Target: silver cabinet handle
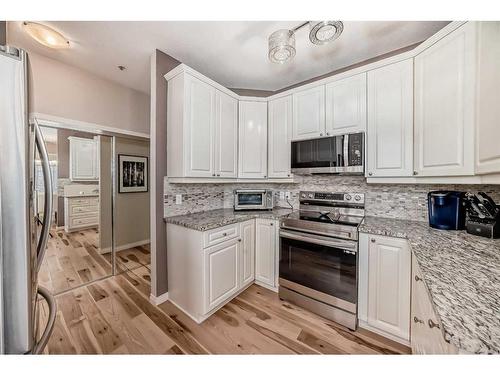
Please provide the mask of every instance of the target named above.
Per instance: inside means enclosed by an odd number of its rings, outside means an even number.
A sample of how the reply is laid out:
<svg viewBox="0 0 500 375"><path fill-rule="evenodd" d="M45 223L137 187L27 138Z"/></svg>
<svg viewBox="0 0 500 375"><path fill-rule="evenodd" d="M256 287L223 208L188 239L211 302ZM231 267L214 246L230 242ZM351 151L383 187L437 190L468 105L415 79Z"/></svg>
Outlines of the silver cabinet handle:
<svg viewBox="0 0 500 375"><path fill-rule="evenodd" d="M374 243L377 241L373 238L371 238L371 242Z"/></svg>
<svg viewBox="0 0 500 375"><path fill-rule="evenodd" d="M320 133L320 136L323 136L323 133Z"/></svg>
<svg viewBox="0 0 500 375"><path fill-rule="evenodd" d="M273 226L274 224L275 223L270 223L270 226Z"/></svg>
<svg viewBox="0 0 500 375"><path fill-rule="evenodd" d="M242 239L240 238L239 237L238 242L242 242Z"/></svg>
<svg viewBox="0 0 500 375"><path fill-rule="evenodd" d="M49 235L52 216L53 199L52 182L52 177L49 162L49 158L45 142L41 131L37 122L35 120L34 127L34 131L36 147L38 148L42 162L42 168L44 184L44 218L39 241L37 247L37 271L40 269L46 249Z"/></svg>
<svg viewBox="0 0 500 375"><path fill-rule="evenodd" d="M374 174L371 172L369 172L368 175L371 176Z"/></svg>
<svg viewBox="0 0 500 375"><path fill-rule="evenodd" d="M413 171L413 175L418 175L418 172L417 171Z"/></svg>
<svg viewBox="0 0 500 375"><path fill-rule="evenodd" d="M415 323L418 323L422 324L424 323L423 320L420 319L415 316L414 317L413 319Z"/></svg>
<svg viewBox="0 0 500 375"><path fill-rule="evenodd" d="M414 278L416 282L421 281L423 281L421 280L423 279L418 276L416 274Z"/></svg>
<svg viewBox="0 0 500 375"><path fill-rule="evenodd" d="M264 175L264 178L267 178L267 175Z"/></svg>
<svg viewBox="0 0 500 375"><path fill-rule="evenodd" d="M440 328L439 324L433 322L432 319L428 319L428 324L429 328L436 328L440 329Z"/></svg>
<svg viewBox="0 0 500 375"><path fill-rule="evenodd" d="M217 174L217 177L220 177L220 174Z"/></svg>
<svg viewBox="0 0 500 375"><path fill-rule="evenodd" d="M328 137L329 133L329 132L327 132L326 134Z"/></svg>
<svg viewBox="0 0 500 375"><path fill-rule="evenodd" d="M215 177L217 175L214 173L211 175Z"/></svg>
<svg viewBox="0 0 500 375"><path fill-rule="evenodd" d="M226 236L227 236L227 233L224 233L221 235Z"/></svg>

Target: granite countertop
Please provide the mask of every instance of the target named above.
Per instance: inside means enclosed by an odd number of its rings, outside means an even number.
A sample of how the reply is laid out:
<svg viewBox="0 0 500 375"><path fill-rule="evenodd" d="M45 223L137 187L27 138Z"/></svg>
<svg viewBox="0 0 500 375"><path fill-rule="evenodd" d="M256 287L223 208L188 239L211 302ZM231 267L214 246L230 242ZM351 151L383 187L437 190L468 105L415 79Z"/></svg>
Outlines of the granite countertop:
<svg viewBox="0 0 500 375"><path fill-rule="evenodd" d="M239 211L235 211L232 209L218 209L183 215L168 217L164 218L166 223L174 224L200 231L205 231L234 223L241 222L255 218L274 219L278 219L293 212L290 208L281 208L277 207L272 210Z"/></svg>
<svg viewBox="0 0 500 375"><path fill-rule="evenodd" d="M408 240L412 251L417 260L436 312L441 322L444 337L460 349L473 353L500 353L500 239L493 240L468 234L464 231L446 231L430 228L427 222L422 222L374 217L366 217L358 230L364 233L404 238Z"/></svg>

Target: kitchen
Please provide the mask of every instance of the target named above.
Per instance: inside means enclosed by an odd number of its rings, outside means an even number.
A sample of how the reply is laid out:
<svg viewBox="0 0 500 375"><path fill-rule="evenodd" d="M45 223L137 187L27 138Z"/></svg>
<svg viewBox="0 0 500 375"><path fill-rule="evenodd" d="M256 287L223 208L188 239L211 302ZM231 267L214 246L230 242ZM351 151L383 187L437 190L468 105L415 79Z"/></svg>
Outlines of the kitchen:
<svg viewBox="0 0 500 375"><path fill-rule="evenodd" d="M147 83L150 128L147 136L119 126L96 128L101 137L117 137L108 153L111 160L109 228L98 232L110 240L109 260L113 268L107 276L55 292L56 318L41 354L296 354L500 354L499 290L500 282L500 157L497 94L500 78L497 64L500 57L500 23L487 21L452 21L386 22L387 29L400 27L400 45L376 49L365 48L362 60L353 54L347 63L300 75L286 69L297 61L305 67L302 51L348 51L345 38L358 38L352 30L375 30L378 22L326 21L276 21L261 24L259 48L267 52L254 57L275 71L272 83L259 80L262 71L224 74L218 69L186 53L188 42L177 52L156 41L148 67L152 82ZM156 27L172 32L195 26L200 33L260 26L247 20L243 25L165 21L163 25L117 25L108 29L114 38L128 28L147 34ZM119 183L129 175L146 186L149 220L117 206L120 201ZM95 33L105 22L46 22L63 34ZM27 49L36 72L37 50L17 28L23 24L8 21L9 43ZM149 222L149 239L126 240L138 250L127 256L117 234L127 235L142 222ZM133 81L134 68L114 69L119 84ZM147 151L120 151L118 142L147 143ZM53 313L41 303L41 328L49 323ZM121 164L120 156L141 157L141 164ZM34 113L45 127L55 118ZM70 65L70 57L53 55L49 57Z"/></svg>

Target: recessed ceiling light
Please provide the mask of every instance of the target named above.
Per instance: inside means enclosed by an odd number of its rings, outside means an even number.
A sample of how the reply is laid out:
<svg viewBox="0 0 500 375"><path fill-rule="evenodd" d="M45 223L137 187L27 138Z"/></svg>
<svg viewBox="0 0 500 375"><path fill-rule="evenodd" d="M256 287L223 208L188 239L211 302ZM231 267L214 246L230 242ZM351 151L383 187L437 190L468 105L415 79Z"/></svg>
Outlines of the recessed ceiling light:
<svg viewBox="0 0 500 375"><path fill-rule="evenodd" d="M42 24L33 22L23 22L23 27L26 32L34 39L41 44L47 47L55 49L64 49L70 47L70 43L63 35L51 28Z"/></svg>

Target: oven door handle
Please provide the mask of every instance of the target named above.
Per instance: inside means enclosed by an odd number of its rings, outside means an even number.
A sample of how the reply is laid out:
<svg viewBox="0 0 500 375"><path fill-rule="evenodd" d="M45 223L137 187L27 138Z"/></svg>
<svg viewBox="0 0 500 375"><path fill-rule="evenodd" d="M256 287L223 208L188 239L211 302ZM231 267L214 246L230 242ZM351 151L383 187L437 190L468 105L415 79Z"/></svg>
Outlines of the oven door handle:
<svg viewBox="0 0 500 375"><path fill-rule="evenodd" d="M357 253L357 242L337 239L333 238L326 238L318 236L307 234L292 232L284 230L280 230L280 237L312 243L329 247L334 247L339 249L352 251Z"/></svg>

